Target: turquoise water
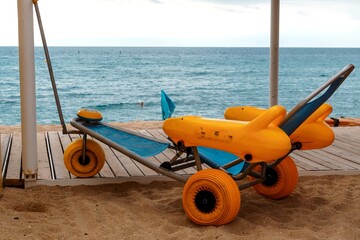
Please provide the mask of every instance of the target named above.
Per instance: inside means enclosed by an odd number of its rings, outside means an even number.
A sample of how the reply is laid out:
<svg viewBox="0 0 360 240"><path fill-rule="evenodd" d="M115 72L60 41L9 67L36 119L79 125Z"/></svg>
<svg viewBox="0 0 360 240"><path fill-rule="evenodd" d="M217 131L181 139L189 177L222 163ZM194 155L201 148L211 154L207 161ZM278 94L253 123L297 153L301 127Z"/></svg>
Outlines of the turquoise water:
<svg viewBox="0 0 360 240"><path fill-rule="evenodd" d="M251 105L268 108L269 96L269 49L265 48L153 48L117 47L50 47L50 53L64 115L67 122L76 115L76 111L82 107L95 108L103 113L105 121L161 120L160 97L160 90L164 89L177 105L174 115L199 115L209 117L222 118L226 107L237 105ZM360 67L360 49L340 48L281 48L280 53L279 86L279 104L283 105L289 110L299 101L349 63L353 63L355 67ZM20 125L20 107L18 61L18 51L16 47L0 47L0 125ZM44 54L41 47L36 47L37 122L41 124L55 124L59 122ZM328 102L335 108L331 116L337 117L341 116L360 117L360 81L357 68L355 70ZM144 106L140 107L140 102L144 102Z"/></svg>

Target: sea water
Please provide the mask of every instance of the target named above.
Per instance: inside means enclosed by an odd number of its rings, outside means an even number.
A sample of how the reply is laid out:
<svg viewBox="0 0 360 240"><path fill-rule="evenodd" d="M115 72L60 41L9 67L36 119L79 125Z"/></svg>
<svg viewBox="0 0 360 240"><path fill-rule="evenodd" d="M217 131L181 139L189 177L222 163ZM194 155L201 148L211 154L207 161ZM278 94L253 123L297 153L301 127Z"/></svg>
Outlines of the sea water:
<svg viewBox="0 0 360 240"><path fill-rule="evenodd" d="M105 122L119 121L124 122L142 120L161 120L160 92L162 88L177 105L173 116L194 115L216 118L223 118L223 112L227 107L239 105L250 105L267 108L269 104L269 48L227 48L117 47L49 47L50 55L62 108L66 122L75 117L78 109L84 107L96 109L103 113ZM288 110L349 63L360 68L360 48L280 48L279 83L279 104L284 106ZM20 125L20 102L18 52L18 47L0 47L0 125ZM44 53L41 47L35 47L37 118L38 124L58 124L59 120ZM360 117L360 81L357 68L328 101L334 107L331 116Z"/></svg>

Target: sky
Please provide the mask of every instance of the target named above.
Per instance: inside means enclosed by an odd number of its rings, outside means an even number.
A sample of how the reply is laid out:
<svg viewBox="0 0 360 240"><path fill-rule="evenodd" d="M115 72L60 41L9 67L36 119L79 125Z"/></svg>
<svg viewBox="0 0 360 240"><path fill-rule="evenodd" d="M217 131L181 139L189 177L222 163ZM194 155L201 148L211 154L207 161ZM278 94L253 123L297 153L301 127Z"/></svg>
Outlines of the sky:
<svg viewBox="0 0 360 240"><path fill-rule="evenodd" d="M39 0L39 5L48 45L53 46L175 46L198 47L270 47L270 8L271 0L60 0ZM360 47L360 0L280 0L280 47ZM0 15L0 46L18 46L17 6L17 0L1 0ZM35 45L41 46L41 39L34 12L34 25Z"/></svg>

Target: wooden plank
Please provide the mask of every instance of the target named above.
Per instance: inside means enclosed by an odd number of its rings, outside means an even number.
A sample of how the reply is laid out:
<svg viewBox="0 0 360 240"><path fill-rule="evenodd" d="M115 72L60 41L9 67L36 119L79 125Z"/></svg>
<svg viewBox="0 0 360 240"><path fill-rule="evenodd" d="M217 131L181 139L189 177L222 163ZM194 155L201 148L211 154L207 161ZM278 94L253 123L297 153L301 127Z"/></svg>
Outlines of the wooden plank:
<svg viewBox="0 0 360 240"><path fill-rule="evenodd" d="M68 136L71 140L71 142L73 142L78 139L82 138L83 135L75 134L68 134Z"/></svg>
<svg viewBox="0 0 360 240"><path fill-rule="evenodd" d="M345 170L352 170L356 169L346 164L345 165L346 161L345 161L339 157L333 154L331 154L321 149L313 149L315 150L307 151L308 154L310 154L320 160L316 160L317 162L326 166L331 169L338 170L344 169Z"/></svg>
<svg viewBox="0 0 360 240"><path fill-rule="evenodd" d="M115 176L111 168L108 163L111 157L116 158L109 148L108 149L107 145L106 145L99 141L95 139L92 140L96 141L101 146L104 151L105 155L105 163L103 167L100 171L99 173L100 177L115 177Z"/></svg>
<svg viewBox="0 0 360 240"><path fill-rule="evenodd" d="M358 156L357 154L355 158L355 155L342 149L340 149L334 146L330 146L330 147L323 149L318 149L313 152L317 152L326 158L328 157L330 162L331 161L342 169L345 170L353 170L360 169L360 161L356 161L358 160ZM354 161L351 160L351 156L353 156Z"/></svg>
<svg viewBox="0 0 360 240"><path fill-rule="evenodd" d="M358 137L360 134L360 127L343 127L339 128L335 128L333 129L335 134L335 139L345 142L349 144L353 144L356 146L360 146L360 140Z"/></svg>
<svg viewBox="0 0 360 240"><path fill-rule="evenodd" d="M144 174L135 163L135 161L123 154L118 151L111 149L113 150L115 155L118 159L119 161L126 170L128 174L132 177L140 177L145 176Z"/></svg>
<svg viewBox="0 0 360 240"><path fill-rule="evenodd" d="M298 171L306 171L306 169L305 169L300 166L296 164L295 159L294 161L295 163Z"/></svg>
<svg viewBox="0 0 360 240"><path fill-rule="evenodd" d="M21 153L22 149L21 142L21 133L17 133L13 135L13 139L11 149L9 161L7 171L5 178L7 180L19 180L22 178L21 169Z"/></svg>
<svg viewBox="0 0 360 240"><path fill-rule="evenodd" d="M297 154L297 152L292 152L290 156L292 157L295 162L296 165L306 170L307 171L315 171L319 169L315 167L311 164L309 164L309 160Z"/></svg>
<svg viewBox="0 0 360 240"><path fill-rule="evenodd" d="M70 175L63 162L63 150L58 133L56 132L48 132L47 135L50 144L51 150L51 154L53 161L56 179L69 179Z"/></svg>
<svg viewBox="0 0 360 240"><path fill-rule="evenodd" d="M155 176L160 174L142 164L138 162L134 159L133 160L134 162L143 173L147 176ZM153 162L158 163L157 159L154 157L147 157L149 158L145 158L149 161Z"/></svg>
<svg viewBox="0 0 360 240"><path fill-rule="evenodd" d="M360 148L355 147L350 145L345 142L341 141L337 139L335 139L335 140L331 146L331 147L335 147L343 150L344 151L353 153L357 155L360 153Z"/></svg>
<svg viewBox="0 0 360 240"><path fill-rule="evenodd" d="M333 130L335 133L335 135L345 135L360 134L360 126L354 126L350 127L334 127Z"/></svg>
<svg viewBox="0 0 360 240"><path fill-rule="evenodd" d="M340 136L342 137L338 137L335 139L341 142L354 148L360 148L360 143L356 142L353 138L350 138L346 136Z"/></svg>
<svg viewBox="0 0 360 240"><path fill-rule="evenodd" d="M162 130L164 129L158 129L158 131L162 136L163 134L164 138L168 139L166 138L168 138L167 134Z"/></svg>
<svg viewBox="0 0 360 240"><path fill-rule="evenodd" d="M74 135L63 134L62 132L58 132L59 140L61 144L64 153L66 149L72 141L71 135L72 136L76 136L74 140L78 138L79 138L79 136L78 134ZM77 177L69 172L70 178L72 179L77 178ZM62 163L66 169L63 157L62 158Z"/></svg>
<svg viewBox="0 0 360 240"><path fill-rule="evenodd" d="M336 136L341 135L347 135L355 133L359 133L360 135L360 126L354 126L350 127L334 127L332 128Z"/></svg>
<svg viewBox="0 0 360 240"><path fill-rule="evenodd" d="M359 135L360 133L360 127L340 127L338 128L333 128L333 130L335 134L335 138L345 138ZM355 136L355 141L358 142L360 141L360 140L356 139L356 137Z"/></svg>
<svg viewBox="0 0 360 240"><path fill-rule="evenodd" d="M113 174L113 177L127 177L131 176L129 174L116 156L112 149L107 145L103 143L99 142L101 146L102 146L105 153L106 159L106 161Z"/></svg>
<svg viewBox="0 0 360 240"><path fill-rule="evenodd" d="M41 180L47 180L54 179L52 175L51 174L50 164L47 151L45 134L44 132L42 133L37 133L37 147L38 167L38 171L37 178Z"/></svg>
<svg viewBox="0 0 360 240"><path fill-rule="evenodd" d="M296 159L299 159L302 163L306 163L308 165L312 167L307 170L313 171L316 170L329 170L329 168L317 163L317 162L313 160L315 159L314 157L310 155L310 157L308 154L304 154L304 151L296 151L291 154L296 156Z"/></svg>
<svg viewBox="0 0 360 240"><path fill-rule="evenodd" d="M115 177L115 176L110 167L108 164L107 160L105 158L105 162L102 168L98 174L100 177L104 178L108 178Z"/></svg>
<svg viewBox="0 0 360 240"><path fill-rule="evenodd" d="M302 150L297 152L298 154L299 155L309 160L308 164L315 164L313 165L319 169L317 170L329 170L333 168L338 168L338 167L332 164L325 161L316 154L313 153L312 150Z"/></svg>
<svg viewBox="0 0 360 240"><path fill-rule="evenodd" d="M346 164L344 165L350 166L354 169L359 169L360 171L360 160L359 158L360 152L356 154L353 153L334 146L332 146L323 150L323 152L337 156L337 158L336 160L340 162ZM343 169L348 169L344 167Z"/></svg>
<svg viewBox="0 0 360 240"><path fill-rule="evenodd" d="M165 141L170 143L170 140L166 137L164 135L165 133L160 129L151 129L146 131L153 137L160 140ZM162 133L160 132L161 130L162 132Z"/></svg>

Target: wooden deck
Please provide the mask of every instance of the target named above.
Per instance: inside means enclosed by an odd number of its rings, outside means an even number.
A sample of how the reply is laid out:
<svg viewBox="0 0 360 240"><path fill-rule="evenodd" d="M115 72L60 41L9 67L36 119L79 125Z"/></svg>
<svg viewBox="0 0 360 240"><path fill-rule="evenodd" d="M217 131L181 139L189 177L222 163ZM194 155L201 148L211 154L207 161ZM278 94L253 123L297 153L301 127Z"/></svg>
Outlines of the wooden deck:
<svg viewBox="0 0 360 240"><path fill-rule="evenodd" d="M169 180L169 178L162 176L150 169L140 164L128 157L101 143L106 155L106 161L105 165L98 175L94 177L85 179L78 178L70 174L65 167L63 163L63 153L69 143L80 137L79 135L64 135L60 132L43 132L37 134L38 148L38 179L37 184L56 185L73 185L84 184L89 185L124 182L128 181L149 182L156 180ZM300 175L352 174L360 174L360 127L340 127L334 129L336 137L335 142L329 147L319 150L296 151L291 154L297 165ZM24 182L21 167L21 136L19 132L15 134L1 134L1 157L3 160L3 170L2 172L5 186L22 186ZM168 149L149 160L159 164L170 159L173 155L172 150ZM138 130L140 133L162 139L166 139L162 130L157 129L151 130ZM181 170L181 174L191 174L196 172L195 168L189 168L191 169Z"/></svg>

